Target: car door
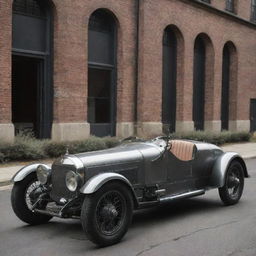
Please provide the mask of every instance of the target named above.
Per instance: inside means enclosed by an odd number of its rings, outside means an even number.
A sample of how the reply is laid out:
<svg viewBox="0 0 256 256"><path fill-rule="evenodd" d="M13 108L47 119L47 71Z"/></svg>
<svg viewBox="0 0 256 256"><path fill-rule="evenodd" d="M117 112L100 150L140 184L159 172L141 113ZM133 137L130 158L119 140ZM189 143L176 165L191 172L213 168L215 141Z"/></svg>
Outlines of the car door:
<svg viewBox="0 0 256 256"><path fill-rule="evenodd" d="M167 189L169 193L180 193L185 192L194 188L194 183L192 175L192 165L196 148L194 144L181 141L182 142L172 142L172 147L166 151L163 161L165 162L165 166L167 174Z"/></svg>

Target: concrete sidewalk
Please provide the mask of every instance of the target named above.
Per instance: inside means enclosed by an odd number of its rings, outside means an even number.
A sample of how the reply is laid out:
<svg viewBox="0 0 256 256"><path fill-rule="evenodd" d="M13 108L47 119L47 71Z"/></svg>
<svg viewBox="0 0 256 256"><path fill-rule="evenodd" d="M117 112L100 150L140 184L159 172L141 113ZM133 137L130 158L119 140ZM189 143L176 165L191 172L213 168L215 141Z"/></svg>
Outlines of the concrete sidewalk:
<svg viewBox="0 0 256 256"><path fill-rule="evenodd" d="M245 159L252 158L256 157L256 143L240 143L236 144L229 144L222 146L222 148L225 152L229 151L233 151L238 153ZM0 186L6 185L10 183L10 181L13 176L18 170L24 166L24 164L17 164L11 165L12 164L8 165L3 167L2 168L0 164Z"/></svg>

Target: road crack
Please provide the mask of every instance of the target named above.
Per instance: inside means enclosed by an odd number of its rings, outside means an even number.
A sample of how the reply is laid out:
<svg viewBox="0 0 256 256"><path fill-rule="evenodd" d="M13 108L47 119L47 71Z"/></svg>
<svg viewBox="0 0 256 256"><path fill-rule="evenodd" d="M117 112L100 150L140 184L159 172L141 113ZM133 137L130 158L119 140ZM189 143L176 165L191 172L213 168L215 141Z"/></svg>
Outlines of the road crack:
<svg viewBox="0 0 256 256"><path fill-rule="evenodd" d="M207 230L211 230L215 229L229 225L240 222L238 221L240 220L236 220L228 222L213 226L209 227L201 228L190 233L185 234L178 237L167 240L156 244L150 245L149 247L142 250L135 255L138 256L139 256L145 253L146 252L148 252L155 248L156 248L162 245L173 241L174 242L175 242L182 239L193 235L200 232Z"/></svg>
<svg viewBox="0 0 256 256"><path fill-rule="evenodd" d="M214 226L210 227L203 228L199 229L187 234L182 235L171 240L176 241L178 241L179 240L195 234L202 231L214 229L218 229L217 228L229 225L240 222L238 221L232 221L228 222Z"/></svg>

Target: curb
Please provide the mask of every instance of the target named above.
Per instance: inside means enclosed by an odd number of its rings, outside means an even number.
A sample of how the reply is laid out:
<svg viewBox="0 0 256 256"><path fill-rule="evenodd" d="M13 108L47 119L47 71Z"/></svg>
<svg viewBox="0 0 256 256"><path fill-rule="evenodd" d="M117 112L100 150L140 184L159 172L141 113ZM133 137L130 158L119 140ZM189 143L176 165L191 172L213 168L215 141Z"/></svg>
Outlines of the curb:
<svg viewBox="0 0 256 256"><path fill-rule="evenodd" d="M12 184L11 180L6 180L8 181L1 181L0 183L0 187L7 186Z"/></svg>

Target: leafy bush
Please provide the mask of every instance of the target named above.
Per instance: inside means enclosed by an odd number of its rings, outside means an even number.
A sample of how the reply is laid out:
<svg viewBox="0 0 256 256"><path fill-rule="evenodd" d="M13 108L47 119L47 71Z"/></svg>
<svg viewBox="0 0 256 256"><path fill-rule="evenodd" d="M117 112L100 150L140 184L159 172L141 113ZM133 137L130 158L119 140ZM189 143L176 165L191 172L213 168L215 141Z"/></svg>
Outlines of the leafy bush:
<svg viewBox="0 0 256 256"><path fill-rule="evenodd" d="M69 142L58 142L50 141L45 145L44 150L46 154L50 157L58 157L64 154L68 149L68 152L72 154L85 152L101 150L112 147L116 146L119 142L117 138L105 137L106 138L91 137L85 140Z"/></svg>
<svg viewBox="0 0 256 256"><path fill-rule="evenodd" d="M35 160L39 159L44 158L46 157L45 153L43 149L43 145L47 142L46 141L38 140L34 139L31 135L19 134L17 135L13 144L2 144L0 147L0 154L5 156L0 158L1 162L5 161L18 160Z"/></svg>
<svg viewBox="0 0 256 256"><path fill-rule="evenodd" d="M87 139L79 141L67 142L56 142L49 140L38 140L34 138L32 134L28 134L20 133L15 139L14 143L10 144L0 142L0 163L17 160L35 160L47 158L51 157L55 158L65 154L67 149L72 154L84 152L100 150L113 147L119 144L118 138L106 137L105 138L91 137ZM171 139L187 139L194 140L203 141L219 145L226 143L234 143L244 141L249 141L251 137L251 134L246 132L232 132L224 131L226 132L217 133L201 131L194 131L196 132L180 133L174 133L170 135Z"/></svg>
<svg viewBox="0 0 256 256"><path fill-rule="evenodd" d="M116 137L105 137L103 138L107 148L111 148L117 146L120 142L120 140Z"/></svg>
<svg viewBox="0 0 256 256"><path fill-rule="evenodd" d="M176 139L187 139L199 141L202 141L218 145L221 145L227 143L232 143L249 141L251 137L251 134L247 132L234 132L224 131L220 133L209 132L205 131L193 131L195 132L181 133L174 133L170 135L171 138Z"/></svg>
<svg viewBox="0 0 256 256"><path fill-rule="evenodd" d="M59 157L60 155L64 155L68 147L67 148L67 143L63 142L51 142L47 143L44 147L44 151L47 156L52 157Z"/></svg>

